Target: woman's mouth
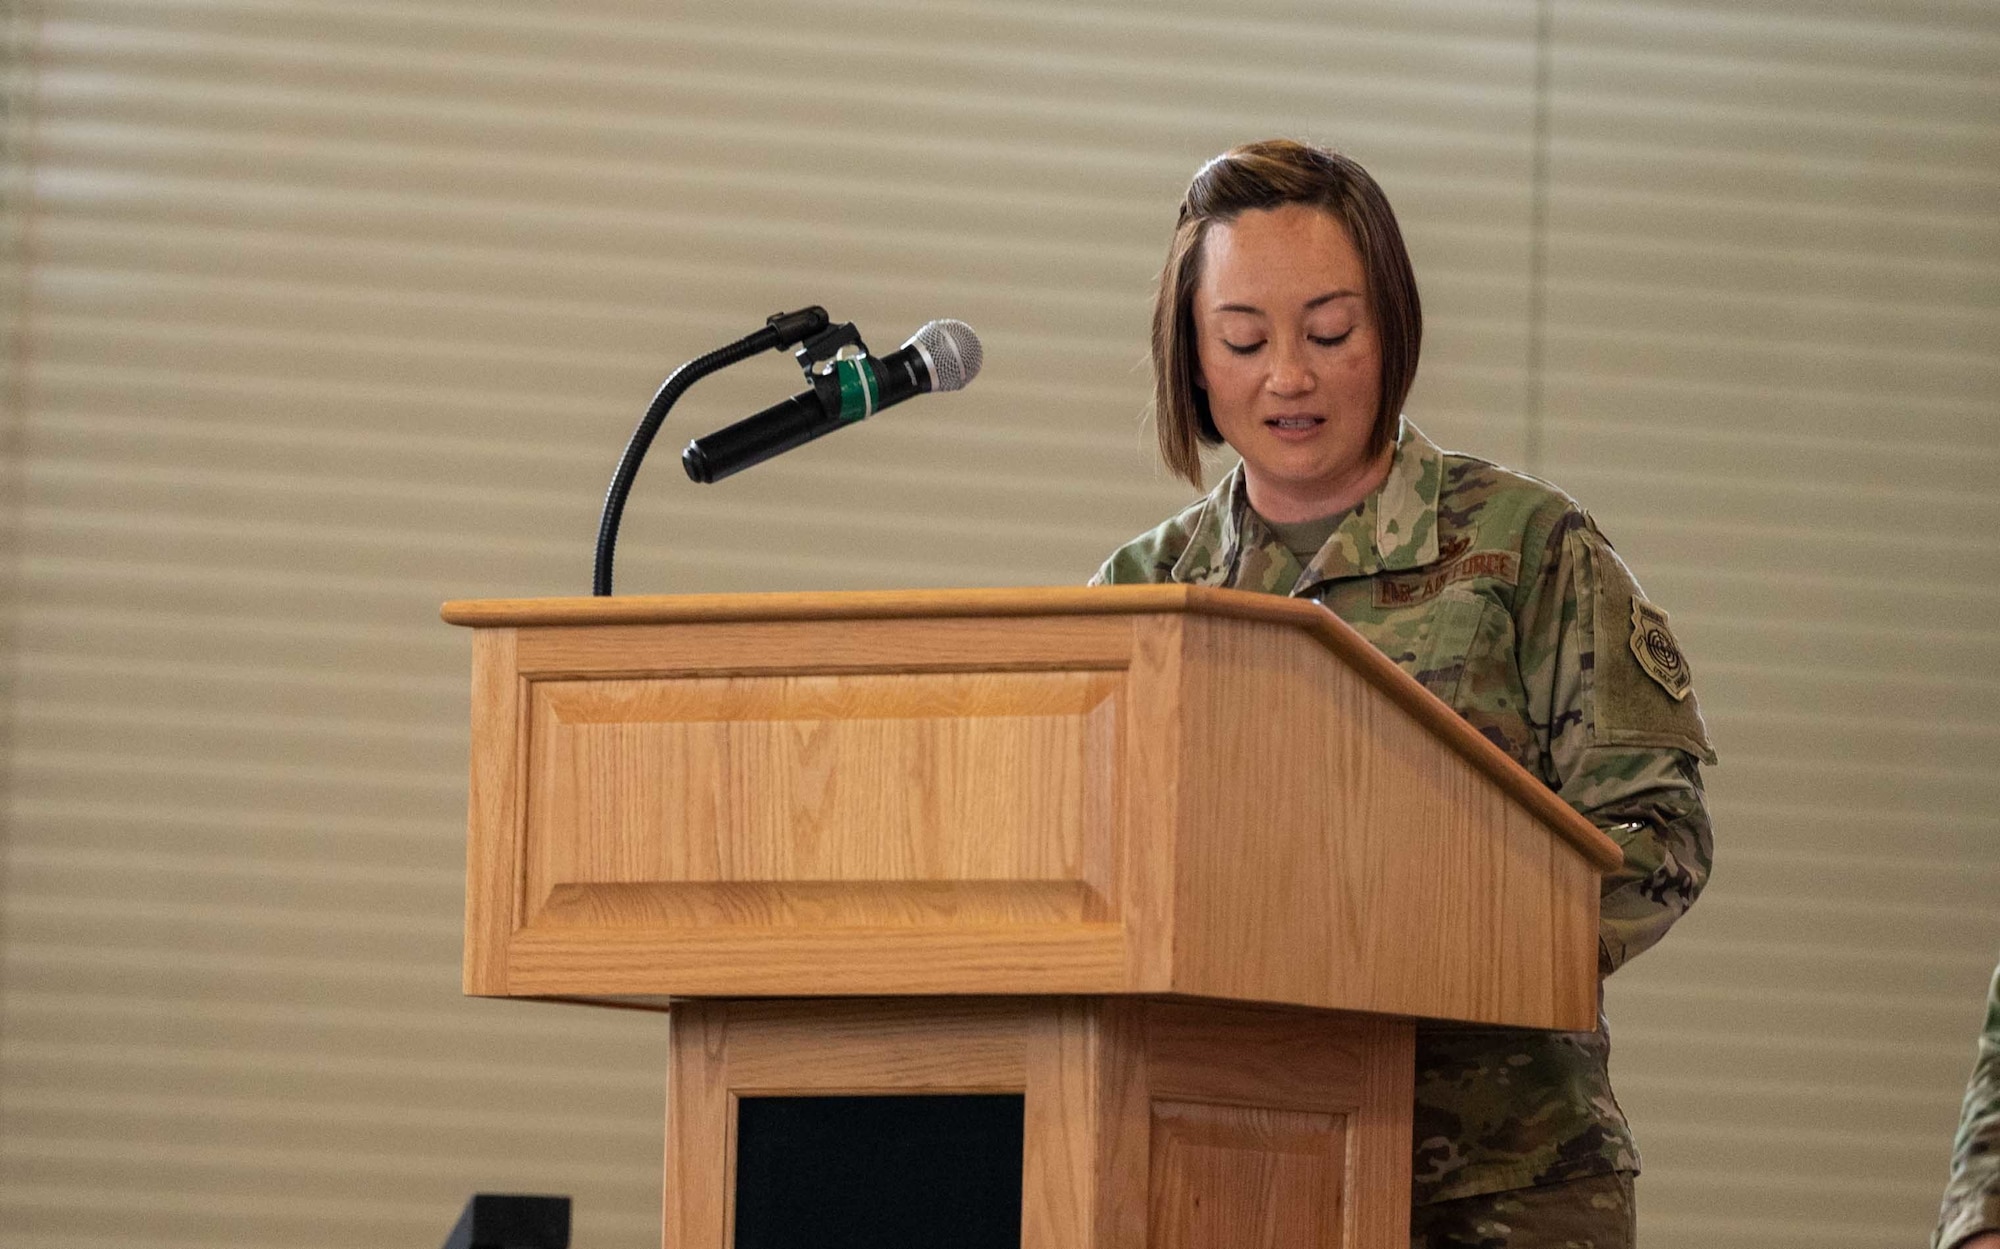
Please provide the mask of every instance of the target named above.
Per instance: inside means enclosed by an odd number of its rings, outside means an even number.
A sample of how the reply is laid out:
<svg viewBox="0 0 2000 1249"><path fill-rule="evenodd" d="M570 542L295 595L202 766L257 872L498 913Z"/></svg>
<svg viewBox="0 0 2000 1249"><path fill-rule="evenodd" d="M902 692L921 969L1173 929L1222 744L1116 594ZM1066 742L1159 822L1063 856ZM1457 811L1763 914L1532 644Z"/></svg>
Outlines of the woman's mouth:
<svg viewBox="0 0 2000 1249"><path fill-rule="evenodd" d="M1309 430L1324 423L1324 418L1315 416L1280 416L1267 419L1264 423L1267 427L1282 432L1289 432Z"/></svg>

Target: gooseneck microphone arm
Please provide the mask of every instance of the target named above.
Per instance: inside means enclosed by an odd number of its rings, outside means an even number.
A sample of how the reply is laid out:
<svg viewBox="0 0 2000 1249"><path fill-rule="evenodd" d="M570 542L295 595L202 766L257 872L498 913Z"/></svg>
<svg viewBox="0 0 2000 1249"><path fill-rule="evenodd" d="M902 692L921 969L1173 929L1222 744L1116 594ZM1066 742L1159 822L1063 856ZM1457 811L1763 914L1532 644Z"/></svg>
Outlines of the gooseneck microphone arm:
<svg viewBox="0 0 2000 1249"><path fill-rule="evenodd" d="M603 505L596 548L592 595L609 596L612 590L615 545L624 507L640 465L669 410L692 385L704 377L764 351L793 346L828 329L830 320L823 307L813 306L799 311L772 315L763 329L681 365L662 384L629 440L617 466Z"/></svg>

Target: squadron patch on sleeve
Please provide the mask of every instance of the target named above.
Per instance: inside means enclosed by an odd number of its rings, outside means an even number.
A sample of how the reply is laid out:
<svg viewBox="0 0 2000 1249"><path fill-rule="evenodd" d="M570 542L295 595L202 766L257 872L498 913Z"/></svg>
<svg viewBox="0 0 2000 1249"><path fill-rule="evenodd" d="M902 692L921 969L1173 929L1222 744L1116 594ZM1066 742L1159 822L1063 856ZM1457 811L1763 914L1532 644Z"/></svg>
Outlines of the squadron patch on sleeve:
<svg viewBox="0 0 2000 1249"><path fill-rule="evenodd" d="M1670 628L1667 613L1651 604L1619 556L1591 525L1573 532L1575 569L1588 589L1580 588L1580 610L1587 606L1591 656L1586 676L1587 718L1592 744L1621 746L1663 746L1681 750L1710 765L1716 760L1701 714L1689 664Z"/></svg>
<svg viewBox="0 0 2000 1249"><path fill-rule="evenodd" d="M1631 606L1632 632L1630 638L1630 647L1642 670L1656 682L1677 702L1688 697L1692 681L1688 665L1669 628L1667 614L1634 595Z"/></svg>

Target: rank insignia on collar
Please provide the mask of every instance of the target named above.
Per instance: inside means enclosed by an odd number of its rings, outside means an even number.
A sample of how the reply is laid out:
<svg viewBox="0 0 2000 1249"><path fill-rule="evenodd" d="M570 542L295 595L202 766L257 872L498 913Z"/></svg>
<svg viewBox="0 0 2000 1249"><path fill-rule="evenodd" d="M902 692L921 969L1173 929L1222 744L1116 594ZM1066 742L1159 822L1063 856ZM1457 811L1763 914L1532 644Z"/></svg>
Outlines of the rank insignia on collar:
<svg viewBox="0 0 2000 1249"><path fill-rule="evenodd" d="M1632 630L1630 646L1641 668L1676 701L1686 700L1691 688L1691 674L1685 659L1669 629L1667 613L1636 597L1632 601Z"/></svg>

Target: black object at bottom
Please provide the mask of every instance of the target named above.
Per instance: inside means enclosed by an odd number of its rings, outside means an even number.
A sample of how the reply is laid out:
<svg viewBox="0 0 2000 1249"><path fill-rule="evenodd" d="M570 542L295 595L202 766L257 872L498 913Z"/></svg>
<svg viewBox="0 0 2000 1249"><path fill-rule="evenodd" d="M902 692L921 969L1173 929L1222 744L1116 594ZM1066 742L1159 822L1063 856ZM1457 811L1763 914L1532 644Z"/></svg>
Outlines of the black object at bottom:
<svg viewBox="0 0 2000 1249"><path fill-rule="evenodd" d="M443 1249L569 1249L571 1226L571 1198L564 1196L477 1194L468 1201L458 1221L444 1243Z"/></svg>
<svg viewBox="0 0 2000 1249"><path fill-rule="evenodd" d="M739 1101L736 1152L735 1249L1019 1249L1021 1232L1023 1096L982 1094L744 1098Z"/></svg>

